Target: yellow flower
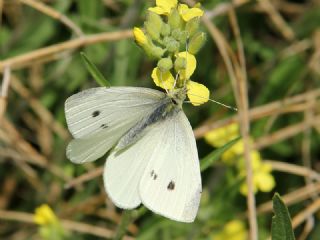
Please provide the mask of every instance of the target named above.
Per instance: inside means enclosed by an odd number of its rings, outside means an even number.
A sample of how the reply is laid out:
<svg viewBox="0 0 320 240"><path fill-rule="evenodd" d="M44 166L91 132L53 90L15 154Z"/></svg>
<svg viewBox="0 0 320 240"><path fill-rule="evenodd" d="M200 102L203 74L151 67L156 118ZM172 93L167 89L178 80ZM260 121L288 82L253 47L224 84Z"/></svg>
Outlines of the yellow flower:
<svg viewBox="0 0 320 240"><path fill-rule="evenodd" d="M145 45L147 42L147 38L143 31L139 28L138 27L134 27L133 31L134 37L137 43L141 46Z"/></svg>
<svg viewBox="0 0 320 240"><path fill-rule="evenodd" d="M164 89L170 90L174 87L174 83L175 79L174 78L170 72L170 71L165 72L161 72L159 68L157 67L153 69L152 74L151 76L153 80L156 85L156 86L160 87Z"/></svg>
<svg viewBox="0 0 320 240"><path fill-rule="evenodd" d="M189 99L194 106L198 106L208 101L209 97L209 93L210 95L208 88L203 85L193 81L189 80L187 84L187 94Z"/></svg>
<svg viewBox="0 0 320 240"><path fill-rule="evenodd" d="M224 226L223 230L212 238L214 240L245 240L248 238L248 234L244 223L242 221L238 220L233 220L229 222Z"/></svg>
<svg viewBox="0 0 320 240"><path fill-rule="evenodd" d="M195 17L200 17L202 16L204 12L199 8L196 7L190 8L185 4L179 4L178 10L180 15L186 22L190 20Z"/></svg>
<svg viewBox="0 0 320 240"><path fill-rule="evenodd" d="M33 219L36 224L41 225L47 225L54 224L58 222L58 220L56 216L50 207L46 204L42 204L40 207L36 208L34 217Z"/></svg>
<svg viewBox="0 0 320 240"><path fill-rule="evenodd" d="M166 15L170 14L172 8L175 8L177 5L177 0L156 0L156 7L152 7L148 9L148 10L156 13L160 15Z"/></svg>
<svg viewBox="0 0 320 240"><path fill-rule="evenodd" d="M195 56L185 51L183 52L179 52L176 57L184 58L186 61L186 70L180 72L180 78L184 80L188 80L194 72L196 68L196 64L197 64Z"/></svg>
<svg viewBox="0 0 320 240"><path fill-rule="evenodd" d="M239 136L239 125L236 123L232 123L232 124L210 131L205 134L204 138L206 141L208 143L215 147L221 147L230 141L234 139Z"/></svg>
<svg viewBox="0 0 320 240"><path fill-rule="evenodd" d="M275 186L275 181L273 175L271 174L272 168L270 164L261 162L260 159L254 158L252 156L253 176L253 181L254 193L255 193L260 190L260 191L265 192L270 192ZM240 191L243 195L247 195L248 193L248 188L246 182L243 182L241 186L240 187ZM245 171L242 171L241 175L245 177Z"/></svg>

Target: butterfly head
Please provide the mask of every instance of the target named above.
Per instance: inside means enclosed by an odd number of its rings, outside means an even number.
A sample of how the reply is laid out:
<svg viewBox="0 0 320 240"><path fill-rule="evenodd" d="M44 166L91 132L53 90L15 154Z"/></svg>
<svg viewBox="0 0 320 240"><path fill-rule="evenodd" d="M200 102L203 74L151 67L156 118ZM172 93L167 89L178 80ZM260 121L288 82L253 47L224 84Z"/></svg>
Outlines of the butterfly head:
<svg viewBox="0 0 320 240"><path fill-rule="evenodd" d="M186 98L187 89L184 87L182 88L175 88L169 91L168 93L168 97L172 99L171 100L173 103L181 108L183 103Z"/></svg>

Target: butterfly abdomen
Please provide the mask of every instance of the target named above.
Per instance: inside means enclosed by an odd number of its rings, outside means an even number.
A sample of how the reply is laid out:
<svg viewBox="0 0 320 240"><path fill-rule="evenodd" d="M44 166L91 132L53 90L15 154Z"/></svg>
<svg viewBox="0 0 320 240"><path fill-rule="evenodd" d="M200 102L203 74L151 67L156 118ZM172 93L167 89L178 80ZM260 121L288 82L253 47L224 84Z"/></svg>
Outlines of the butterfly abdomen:
<svg viewBox="0 0 320 240"><path fill-rule="evenodd" d="M145 117L130 129L119 141L115 148L116 151L121 150L134 143L143 136L144 132L145 129L150 126L160 121L162 121L173 114L178 112L179 110L171 100L170 98L164 98L151 114Z"/></svg>

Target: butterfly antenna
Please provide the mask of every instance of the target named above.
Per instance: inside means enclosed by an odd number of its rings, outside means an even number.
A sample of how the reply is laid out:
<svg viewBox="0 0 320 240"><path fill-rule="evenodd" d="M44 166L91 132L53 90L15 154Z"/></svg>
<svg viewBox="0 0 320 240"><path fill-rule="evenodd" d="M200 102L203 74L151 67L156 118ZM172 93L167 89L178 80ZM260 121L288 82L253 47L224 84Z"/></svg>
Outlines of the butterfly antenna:
<svg viewBox="0 0 320 240"><path fill-rule="evenodd" d="M220 102L209 98L208 100L217 104L225 107L229 109L231 109L235 111L237 111L239 110L235 107L233 107L229 105L224 104ZM193 94L189 93L187 94L190 95L198 97L203 99L207 99L207 98Z"/></svg>
<svg viewBox="0 0 320 240"><path fill-rule="evenodd" d="M162 84L163 84L162 71L160 71L160 79ZM168 90L165 88L164 88L167 94L168 94Z"/></svg>
<svg viewBox="0 0 320 240"><path fill-rule="evenodd" d="M188 63L187 65L188 59L188 42L189 38L188 40L187 38L185 51L186 53L186 64L185 71L185 75L187 75L187 69ZM185 78L184 84L184 88L186 88L186 84L187 80Z"/></svg>

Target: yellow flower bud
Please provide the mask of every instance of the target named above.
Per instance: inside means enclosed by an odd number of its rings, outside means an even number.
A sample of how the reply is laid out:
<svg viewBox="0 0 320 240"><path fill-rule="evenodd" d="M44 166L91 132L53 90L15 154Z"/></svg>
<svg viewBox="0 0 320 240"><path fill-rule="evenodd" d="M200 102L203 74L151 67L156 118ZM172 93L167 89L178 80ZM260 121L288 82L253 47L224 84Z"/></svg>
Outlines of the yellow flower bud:
<svg viewBox="0 0 320 240"><path fill-rule="evenodd" d="M185 70L186 68L186 59L182 57L177 57L174 64L175 71L178 72L182 70Z"/></svg>
<svg viewBox="0 0 320 240"><path fill-rule="evenodd" d="M167 24L163 24L161 30L161 35L166 37L167 36L169 35L171 30L169 25Z"/></svg>
<svg viewBox="0 0 320 240"><path fill-rule="evenodd" d="M172 68L173 64L171 58L163 58L161 59L160 59L157 65L160 71L163 72L167 72Z"/></svg>
<svg viewBox="0 0 320 240"><path fill-rule="evenodd" d="M201 32L197 33L192 37L190 41L188 50L191 54L195 54L201 49L204 44L206 40L206 34L204 32Z"/></svg>
<svg viewBox="0 0 320 240"><path fill-rule="evenodd" d="M134 27L133 32L135 40L136 41L138 45L142 46L146 44L147 44L147 38L144 33L140 28L136 27Z"/></svg>
<svg viewBox="0 0 320 240"><path fill-rule="evenodd" d="M168 22L171 28L172 29L176 29L181 28L183 21L177 9L173 9L168 17Z"/></svg>
<svg viewBox="0 0 320 240"><path fill-rule="evenodd" d="M147 19L145 23L145 27L147 32L153 40L158 40L160 36L160 32L163 24L163 22L160 16L153 12L149 11L147 15Z"/></svg>
<svg viewBox="0 0 320 240"><path fill-rule="evenodd" d="M191 37L198 31L200 23L200 19L198 18L192 18L191 20L186 23L186 25L185 29L188 33L189 37Z"/></svg>

